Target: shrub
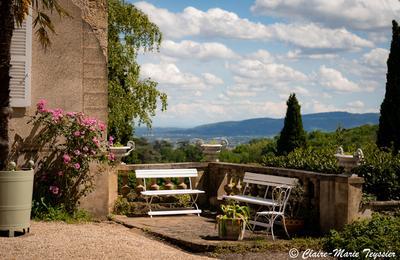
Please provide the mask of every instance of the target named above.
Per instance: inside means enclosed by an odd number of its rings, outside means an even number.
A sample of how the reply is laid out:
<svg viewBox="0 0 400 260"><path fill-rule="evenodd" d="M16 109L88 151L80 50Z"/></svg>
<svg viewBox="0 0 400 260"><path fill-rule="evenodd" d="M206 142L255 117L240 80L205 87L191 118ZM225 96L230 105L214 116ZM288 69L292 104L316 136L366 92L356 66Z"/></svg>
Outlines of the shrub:
<svg viewBox="0 0 400 260"><path fill-rule="evenodd" d="M334 157L335 149L334 147L322 148L317 149L312 147L308 147L306 148L298 148L293 151L286 156L275 156L271 154L264 156L263 160L263 164L266 166L306 170L316 172L335 174L343 173L343 169L337 165L337 159Z"/></svg>
<svg viewBox="0 0 400 260"><path fill-rule="evenodd" d="M107 148L103 134L106 127L103 123L93 118L85 117L83 113L68 112L66 113L61 109L48 109L44 100L41 100L37 105L37 110L30 123L34 124L34 128L39 130L35 141L42 151L46 152L44 157L39 162L35 176L34 191L34 200L46 204L46 208L33 204L39 207L33 211L34 215L40 213L39 209L46 210L60 208L64 209L67 213L72 214L76 212L78 205L80 199L93 189L93 175L89 173L89 163L96 161L102 161L113 160L113 155L105 153Z"/></svg>
<svg viewBox="0 0 400 260"><path fill-rule="evenodd" d="M333 230L327 235L323 241L323 247L327 252L331 252L335 249L343 249L347 252L359 252L361 258L366 258L365 253L361 253L366 249L370 249L373 252L388 252L386 251L394 252L398 257L400 254L400 240L398 239L400 236L400 216L393 217L374 214L372 219L367 220L357 221L347 226L340 232Z"/></svg>
<svg viewBox="0 0 400 260"><path fill-rule="evenodd" d="M398 200L400 199L400 155L393 155L391 151L380 151L375 145L366 147L364 152L365 160L363 164L353 170L353 173L365 178L365 183L363 189L364 192L372 194L376 196L378 200L389 200L393 199Z"/></svg>

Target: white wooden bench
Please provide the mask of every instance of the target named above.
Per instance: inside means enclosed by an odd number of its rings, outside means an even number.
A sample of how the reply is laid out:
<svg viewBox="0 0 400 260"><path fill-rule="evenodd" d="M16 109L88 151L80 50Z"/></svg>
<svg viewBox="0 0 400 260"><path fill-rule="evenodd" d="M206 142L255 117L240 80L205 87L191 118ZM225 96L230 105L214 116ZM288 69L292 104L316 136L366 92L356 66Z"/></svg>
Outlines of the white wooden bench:
<svg viewBox="0 0 400 260"><path fill-rule="evenodd" d="M141 193L146 199L149 209L148 215L151 217L154 216L166 215L187 214L197 214L199 217L201 212L196 203L199 194L205 193L204 191L192 188L192 182L191 178L194 178L198 176L197 169L144 169L142 170L135 170L136 178L140 178L143 179L143 183L144 189ZM191 201L190 200L191 208L189 209L156 210L152 210L152 202L154 197L161 196L172 196L174 195L190 195ZM155 190L146 190L146 179L157 179L159 178L167 179L170 178L189 178L189 187L186 189L177 189Z"/></svg>
<svg viewBox="0 0 400 260"><path fill-rule="evenodd" d="M273 223L278 216L282 218L283 225L287 235L289 236L286 229L284 215L284 211L292 189L297 185L298 181L296 178L292 178L277 176L247 172L246 171L242 182L246 184L241 195L224 195L222 198L254 205L259 206L256 212L254 219L249 221L253 225L253 229L257 225L269 228L271 228L273 237ZM265 186L266 189L263 196L253 196L248 194L250 191L251 185L258 185ZM267 223L258 221L259 216L272 216Z"/></svg>

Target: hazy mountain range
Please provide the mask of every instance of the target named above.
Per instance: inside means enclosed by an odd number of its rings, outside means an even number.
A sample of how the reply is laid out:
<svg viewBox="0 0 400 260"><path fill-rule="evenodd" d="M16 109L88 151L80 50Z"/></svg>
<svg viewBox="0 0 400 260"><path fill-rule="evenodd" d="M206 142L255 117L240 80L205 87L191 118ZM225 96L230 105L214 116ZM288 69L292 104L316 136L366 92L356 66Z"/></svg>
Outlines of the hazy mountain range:
<svg viewBox="0 0 400 260"><path fill-rule="evenodd" d="M156 127L150 130L146 128L136 128L136 135L141 136L146 136L151 135L156 137L169 136L213 137L218 136L232 137L233 136L273 136L279 133L283 126L284 119L264 118L257 118L238 121L228 121L202 125L191 128L170 128ZM303 124L305 131L319 130L329 132L336 130L338 126L345 128L351 128L367 124L378 124L379 120L379 113L371 113L357 114L345 112L326 112L324 113L319 113L302 115Z"/></svg>

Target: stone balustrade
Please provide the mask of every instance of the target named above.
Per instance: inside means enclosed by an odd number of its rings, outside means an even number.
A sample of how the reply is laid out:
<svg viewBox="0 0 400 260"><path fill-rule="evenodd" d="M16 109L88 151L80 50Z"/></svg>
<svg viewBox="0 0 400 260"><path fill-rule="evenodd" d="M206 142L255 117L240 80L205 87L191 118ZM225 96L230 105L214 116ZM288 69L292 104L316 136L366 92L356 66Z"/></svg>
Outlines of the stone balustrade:
<svg viewBox="0 0 400 260"><path fill-rule="evenodd" d="M193 187L206 191L205 195L199 197L199 204L203 209L220 207L218 206L222 203L221 199L223 194L239 193L243 190L243 185L241 181L245 172L250 172L298 178L303 186L305 191L305 201L309 207L313 209L317 214L316 219L319 223L319 231L326 232L332 229L341 229L344 225L349 223L358 218L362 193L363 178L344 174L339 175L325 174L298 170L229 163L211 162L201 162L197 163L174 163L150 164L120 165L114 168L115 174L107 174L115 180L107 183L116 184L117 175L122 176L123 186L121 192L125 196L134 189L139 189L142 183L138 182L136 187L128 187L128 173L138 169L167 169L190 168L196 168L199 173L199 177L193 181ZM107 200L117 197L117 189L108 185L107 188L110 194L106 193L101 187L102 193L98 196L106 196Z"/></svg>

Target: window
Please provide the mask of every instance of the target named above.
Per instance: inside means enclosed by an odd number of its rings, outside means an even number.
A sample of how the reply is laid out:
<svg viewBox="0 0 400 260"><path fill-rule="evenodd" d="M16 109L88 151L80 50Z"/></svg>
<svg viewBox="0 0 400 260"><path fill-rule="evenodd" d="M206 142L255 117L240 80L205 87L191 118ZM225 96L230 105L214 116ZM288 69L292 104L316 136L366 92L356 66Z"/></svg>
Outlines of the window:
<svg viewBox="0 0 400 260"><path fill-rule="evenodd" d="M11 46L11 62L10 77L11 75L10 83L10 87L11 107L27 107L31 105L31 70L32 48L32 18L29 14L26 19L23 23L21 27L16 27L13 33L12 41Z"/></svg>

